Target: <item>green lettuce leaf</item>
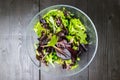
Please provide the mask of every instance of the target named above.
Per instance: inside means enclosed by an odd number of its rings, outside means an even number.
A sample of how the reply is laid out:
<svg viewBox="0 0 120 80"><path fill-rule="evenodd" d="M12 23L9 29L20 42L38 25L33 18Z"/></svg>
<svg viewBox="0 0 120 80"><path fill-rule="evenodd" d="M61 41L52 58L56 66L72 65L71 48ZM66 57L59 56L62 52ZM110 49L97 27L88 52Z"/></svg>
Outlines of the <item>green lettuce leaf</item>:
<svg viewBox="0 0 120 80"><path fill-rule="evenodd" d="M46 31L46 29L42 27L39 21L34 25L34 30L38 37L41 37L41 33L42 31Z"/></svg>
<svg viewBox="0 0 120 80"><path fill-rule="evenodd" d="M50 27L53 31L53 33L56 33L60 31L60 29L57 25L54 17L58 17L65 18L64 14L61 10L55 9L48 12L48 13L43 16L43 17L47 22L47 24L48 22ZM64 25L67 25L67 21L65 19L63 20L62 20Z"/></svg>
<svg viewBox="0 0 120 80"><path fill-rule="evenodd" d="M86 32L86 28L85 27L79 19L71 19L70 22L68 29L69 31L69 35L74 36L75 36L74 41L75 42L79 40L81 44L87 44L88 42L86 40L87 37ZM75 41L75 39L76 39L76 40Z"/></svg>
<svg viewBox="0 0 120 80"><path fill-rule="evenodd" d="M53 35L51 39L48 43L47 46L55 46L56 42L57 44L58 38L56 35Z"/></svg>
<svg viewBox="0 0 120 80"><path fill-rule="evenodd" d="M56 9L52 10L51 9L48 13L43 16L43 18L50 17L48 16L53 16L65 18L63 11Z"/></svg>
<svg viewBox="0 0 120 80"><path fill-rule="evenodd" d="M49 64L50 63L53 67L55 67L53 58L53 54L52 53L48 53L50 54L46 56L45 58L46 62L47 60Z"/></svg>

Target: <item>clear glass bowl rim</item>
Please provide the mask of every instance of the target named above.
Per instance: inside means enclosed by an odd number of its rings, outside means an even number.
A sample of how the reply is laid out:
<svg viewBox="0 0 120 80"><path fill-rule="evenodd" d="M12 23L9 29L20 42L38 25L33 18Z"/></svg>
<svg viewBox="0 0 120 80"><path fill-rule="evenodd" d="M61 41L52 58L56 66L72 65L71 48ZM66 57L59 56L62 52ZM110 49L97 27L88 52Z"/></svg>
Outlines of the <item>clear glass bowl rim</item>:
<svg viewBox="0 0 120 80"><path fill-rule="evenodd" d="M29 25L33 23L32 22L36 19L35 18L41 14L43 12L50 7L57 7L55 6L59 7L57 6L62 7L69 7L74 9L78 11L84 15L86 18L87 16L87 18L90 22L95 32L96 38L96 45L95 50L90 60L89 62L88 60L88 62L83 68L76 72L71 74L65 75L66 76L71 76L79 73L89 66L92 61L94 58L96 54L98 46L98 36L97 31L94 24L90 18L91 17L88 17L86 13L79 9L73 6L69 5L59 4L60 5L56 5L50 6L42 10L35 15L30 22L27 28L29 28ZM34 62L30 56L30 54L28 51L29 56L32 61L41 71L45 72L45 71L40 69L40 66L39 68L35 62ZM58 76L61 77L63 76Z"/></svg>

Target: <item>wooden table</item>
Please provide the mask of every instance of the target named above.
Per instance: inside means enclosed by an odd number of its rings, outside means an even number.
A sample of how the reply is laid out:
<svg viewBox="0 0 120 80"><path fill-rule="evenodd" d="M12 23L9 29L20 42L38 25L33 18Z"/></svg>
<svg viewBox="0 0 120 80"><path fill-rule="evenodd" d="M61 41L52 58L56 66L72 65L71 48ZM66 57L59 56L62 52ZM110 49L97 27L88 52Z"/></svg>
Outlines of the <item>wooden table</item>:
<svg viewBox="0 0 120 80"><path fill-rule="evenodd" d="M88 68L86 69L78 75L73 76L64 78L54 79L57 80L120 80L120 29L120 0L0 0L0 80L51 80L55 80L51 77L46 77L46 75L41 75L38 69L32 63L28 56L27 52L25 48L24 35L26 30L25 30L28 24L35 14L46 7L57 4L64 4L71 5L77 7L87 13L88 15L93 21L97 29L99 38L99 45L97 53L94 59Z"/></svg>

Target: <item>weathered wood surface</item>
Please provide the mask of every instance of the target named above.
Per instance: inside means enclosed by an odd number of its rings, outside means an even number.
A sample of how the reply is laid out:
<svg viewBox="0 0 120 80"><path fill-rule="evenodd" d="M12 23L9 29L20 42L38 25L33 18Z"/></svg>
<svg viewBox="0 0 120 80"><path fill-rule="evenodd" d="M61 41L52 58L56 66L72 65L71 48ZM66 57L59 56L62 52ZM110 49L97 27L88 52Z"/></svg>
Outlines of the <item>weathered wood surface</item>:
<svg viewBox="0 0 120 80"><path fill-rule="evenodd" d="M37 4L38 4L37 0L36 1L32 0L0 0L0 80L38 80L39 72L36 68L32 63L29 58L27 53L26 52L24 42L23 40L24 36L25 30L29 22L32 18L38 11L39 9Z"/></svg>
<svg viewBox="0 0 120 80"><path fill-rule="evenodd" d="M0 80L39 80L39 77L41 77L41 80L120 80L120 53L119 55L120 49L120 0L68 0L19 0L0 0ZM48 75L44 75L43 72L40 76L38 70L33 64L29 58L27 54L27 52L25 48L24 36L25 30L29 22L36 13L43 9L47 7L56 4L64 4L71 5L77 7L87 13L88 15L93 21L97 29L99 38L99 45L97 53L94 59L90 65L89 67L79 74L74 76L63 78L56 79L52 77L48 77Z"/></svg>

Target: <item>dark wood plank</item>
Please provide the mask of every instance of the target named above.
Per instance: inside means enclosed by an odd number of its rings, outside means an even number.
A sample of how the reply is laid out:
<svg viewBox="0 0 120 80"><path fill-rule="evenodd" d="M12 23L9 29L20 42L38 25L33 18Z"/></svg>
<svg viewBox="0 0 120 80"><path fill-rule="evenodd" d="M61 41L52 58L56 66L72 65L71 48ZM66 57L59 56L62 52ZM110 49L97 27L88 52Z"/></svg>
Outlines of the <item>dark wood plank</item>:
<svg viewBox="0 0 120 80"><path fill-rule="evenodd" d="M87 12L87 0L68 0L70 1L66 0L40 0L40 10L44 9L45 8L53 5L62 4L74 6L84 11L85 12ZM42 76L41 79L44 80L49 80L47 79L52 80L88 80L88 68L86 69L82 72L80 74L68 77L60 78L55 78L51 76L52 77L48 77L49 74L43 74L42 72Z"/></svg>
<svg viewBox="0 0 120 80"><path fill-rule="evenodd" d="M84 11L85 12L87 12L87 0L68 0L70 1L66 0L40 0L40 10L44 9L45 8L53 5L57 5L62 4L74 6Z"/></svg>
<svg viewBox="0 0 120 80"><path fill-rule="evenodd" d="M93 1L88 1L88 14L91 18L95 24L96 27L98 32L99 42L98 50L94 60L93 61L89 67L89 80L107 80L108 76L107 66L108 62L108 57L107 59L108 53L105 51L107 51L106 48L106 40L105 40L107 36L107 31L106 33L107 28L105 24L103 24L107 22L106 21L104 13L105 11L104 6L102 1L98 0L91 0Z"/></svg>
<svg viewBox="0 0 120 80"><path fill-rule="evenodd" d="M24 37L25 33L26 30L25 30L29 22L32 18L38 11L38 1L28 0L1 0L0 3L0 69L0 80L39 80L39 72L38 70L33 64L28 56L25 45Z"/></svg>
<svg viewBox="0 0 120 80"><path fill-rule="evenodd" d="M120 80L120 68L119 70L120 66L120 52L119 54L120 50L120 34L119 36L120 32L120 0L113 0L115 1L111 0L108 0L104 3L107 3L106 9L108 9L106 12L107 19L107 23L106 23L108 28L107 31L107 37L108 35L107 40L107 45L108 61L108 80Z"/></svg>
<svg viewBox="0 0 120 80"><path fill-rule="evenodd" d="M120 31L120 0L92 0L90 1L88 0L88 13L90 17L91 17L95 24L98 31L99 41L99 45L97 54L94 60L90 66L89 69L89 80L120 80L120 68L119 70L120 64L120 53L119 55L120 49L120 45L119 47L120 41L120 35L119 37Z"/></svg>

